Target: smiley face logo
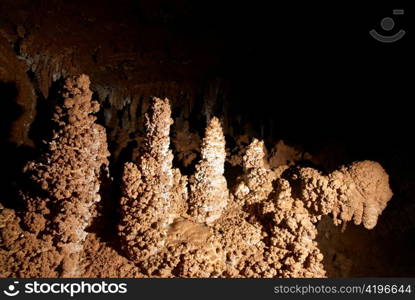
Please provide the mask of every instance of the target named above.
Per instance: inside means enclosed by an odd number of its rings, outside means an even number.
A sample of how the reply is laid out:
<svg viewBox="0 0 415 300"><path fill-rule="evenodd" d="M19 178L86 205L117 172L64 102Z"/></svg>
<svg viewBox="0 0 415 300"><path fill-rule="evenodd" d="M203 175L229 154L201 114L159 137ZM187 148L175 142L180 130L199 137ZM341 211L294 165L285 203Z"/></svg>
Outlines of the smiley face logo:
<svg viewBox="0 0 415 300"><path fill-rule="evenodd" d="M397 32L396 34L389 36L380 34L374 29L369 32L369 33L372 37L381 42L386 43L391 43L395 42L399 40L404 36L406 32L402 29ZM385 17L381 22L381 28L386 32L390 31L394 28L395 24L395 23L393 19L389 17ZM400 9L395 9L397 10L393 10L393 15L402 15L404 14L404 10Z"/></svg>
<svg viewBox="0 0 415 300"><path fill-rule="evenodd" d="M16 289L16 285L20 282L16 281L14 281L14 284L10 284L7 289L3 291L5 295L12 297L17 295L21 292L20 291Z"/></svg>

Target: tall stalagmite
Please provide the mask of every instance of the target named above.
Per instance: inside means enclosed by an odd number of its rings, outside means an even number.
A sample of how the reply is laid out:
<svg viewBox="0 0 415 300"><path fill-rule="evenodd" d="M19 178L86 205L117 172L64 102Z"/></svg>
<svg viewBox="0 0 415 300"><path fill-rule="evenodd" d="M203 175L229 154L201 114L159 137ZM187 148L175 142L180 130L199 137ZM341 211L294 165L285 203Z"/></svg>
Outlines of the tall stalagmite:
<svg viewBox="0 0 415 300"><path fill-rule="evenodd" d="M229 194L226 180L224 176L224 165L226 156L225 147L225 140L219 118L213 117L209 122L205 132L205 136L203 139L201 149L201 159L196 166L196 171L190 180L189 209L189 214L198 222L212 223L220 217L223 210L226 206L228 202Z"/></svg>
<svg viewBox="0 0 415 300"><path fill-rule="evenodd" d="M146 129L145 150L138 163L126 163L124 168L121 207L121 222L119 230L123 245L129 258L137 262L142 261L150 256L158 253L164 245L168 226L180 212L185 210L184 200L186 196L186 178L181 176L179 171L172 168L173 153L170 149L170 127L172 123L170 105L168 99L153 98L149 113L146 114Z"/></svg>
<svg viewBox="0 0 415 300"><path fill-rule="evenodd" d="M121 218L118 233L126 257L119 256L110 246L100 242L95 233L87 235L87 227L95 213L94 206L99 200L100 176L108 164L108 153L104 128L94 123L96 118L90 115L99 109L98 103L92 100L88 77L84 75L66 80L63 94L63 102L58 105L53 119L57 125L47 153L38 160L27 164L24 171L33 185L21 193L27 207L22 213L0 205L0 274L35 277L82 276L92 271L101 274L128 274L132 276L189 277L324 277L323 255L316 242L316 222L324 215L331 214L336 224L353 220L369 229L373 228L392 195L387 174L380 164L370 161L355 162L325 176L316 169L282 165L272 170L267 164L264 143L256 139L250 143L241 159L244 173L240 176L233 194L229 194L224 174L225 140L219 119L213 118L209 121L201 147L201 158L187 190L187 177L172 167L173 155L170 149L170 127L173 122L169 100L153 98L145 121L146 132L144 148L137 162L126 162L122 179ZM111 272L102 271L107 259L111 260L113 255L116 266ZM94 261L97 250L105 257Z"/></svg>
<svg viewBox="0 0 415 300"><path fill-rule="evenodd" d="M105 128L94 123L97 117L90 115L99 111L99 103L91 100L92 94L89 88L90 81L87 75L76 76L66 79L62 94L63 101L57 105L53 119L57 126L53 133L52 139L48 144L48 151L39 160L27 163L24 171L37 188L30 192L23 192L22 196L27 206L23 216L23 223L28 230L43 240L50 240L62 257L60 276L76 276L80 274L79 265L79 256L83 249L83 242L87 235L86 228L90 224L95 212L94 206L99 200L100 179L103 170L108 164L107 158L109 154L107 147Z"/></svg>

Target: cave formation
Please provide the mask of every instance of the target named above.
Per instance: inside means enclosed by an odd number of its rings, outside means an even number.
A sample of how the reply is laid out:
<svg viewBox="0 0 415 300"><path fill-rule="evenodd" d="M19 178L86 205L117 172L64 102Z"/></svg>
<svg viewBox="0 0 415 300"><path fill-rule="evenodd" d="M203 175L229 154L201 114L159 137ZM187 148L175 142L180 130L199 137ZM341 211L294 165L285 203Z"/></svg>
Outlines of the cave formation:
<svg viewBox="0 0 415 300"><path fill-rule="evenodd" d="M3 108L0 142L3 150L1 186L4 192L0 202L0 277L293 277L414 276L414 188L412 147L395 132L407 127L405 119L393 124L383 122L394 109L378 104L376 113L361 105L352 92L332 93L312 80L313 59L303 57L286 67L270 48L263 45L272 27L261 14L254 24L246 22L247 17L263 11L216 3L194 4L184 1L92 1L88 5L81 1L2 1L0 10L9 12L0 19L0 91ZM345 86L328 75L324 83L335 91L345 91ZM347 106L331 106L332 96ZM330 97L328 102L313 100L317 97ZM274 78L272 70L285 76Z"/></svg>

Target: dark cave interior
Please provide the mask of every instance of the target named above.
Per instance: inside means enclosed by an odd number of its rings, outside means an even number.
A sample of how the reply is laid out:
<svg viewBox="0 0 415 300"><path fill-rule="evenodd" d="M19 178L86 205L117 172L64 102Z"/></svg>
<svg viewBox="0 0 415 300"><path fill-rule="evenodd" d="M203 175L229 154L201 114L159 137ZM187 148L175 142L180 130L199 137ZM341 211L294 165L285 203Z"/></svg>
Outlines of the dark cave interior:
<svg viewBox="0 0 415 300"><path fill-rule="evenodd" d="M318 243L325 257L324 264L329 277L415 276L415 171L414 147L411 142L413 119L410 100L411 47L407 39L392 47L373 43L367 33L387 10L369 8L358 11L350 4L305 4L301 8L283 4L273 8L270 4L214 1L139 1L127 0L111 1L3 0L0 5L0 91L2 106L0 141L2 150L1 204L19 211L18 190L25 184L20 172L26 162L38 156L52 128L49 120L63 80L67 75L88 74L91 79L91 89L102 107L97 122L106 128L111 156L110 172L114 180L104 185L102 214L89 229L97 233L118 251L115 239L118 219L117 202L123 163L132 159L144 133L143 122L149 99L153 96L171 99L174 136L185 130L202 137L207 118L214 115L221 118L228 148L236 146L238 136L263 139L269 151L280 139L314 158L297 161L327 173L344 164L359 160L373 160L379 162L389 174L393 197L373 230L349 224L343 232L325 217L318 224ZM173 142L174 164L186 174L193 173L194 164L177 158L182 150ZM227 180L232 183L240 169L227 164ZM399 26L410 26L403 18Z"/></svg>

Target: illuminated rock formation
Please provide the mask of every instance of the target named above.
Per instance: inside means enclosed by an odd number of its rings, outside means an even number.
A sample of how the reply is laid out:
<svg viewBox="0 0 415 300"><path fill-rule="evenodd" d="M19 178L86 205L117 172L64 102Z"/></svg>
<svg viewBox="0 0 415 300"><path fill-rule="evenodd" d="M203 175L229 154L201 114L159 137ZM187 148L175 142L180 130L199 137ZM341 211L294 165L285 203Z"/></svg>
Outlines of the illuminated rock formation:
<svg viewBox="0 0 415 300"><path fill-rule="evenodd" d="M371 162L356 163L325 176L310 168L291 168L280 166L274 170L269 169L266 160L266 150L262 141L255 139L248 146L242 158L244 171L234 192L235 201L230 201L224 174L225 142L219 119L213 118L209 121L201 147L201 158L190 181L189 197L187 197L186 177L182 176L178 170L172 168L172 153L169 149L169 128L172 123L169 101L155 98L146 117L146 137L145 150L138 163L126 163L123 178L122 218L120 230L123 245L129 258L137 263L141 271L147 276L176 277L325 277L325 271L322 264L323 257L315 241L317 230L314 224L322 214L332 213L336 222L350 220L354 214L357 223L362 220L366 227L373 224L391 196L386 173L378 164Z"/></svg>
<svg viewBox="0 0 415 300"><path fill-rule="evenodd" d="M171 112L168 99L153 98L150 110L146 115L146 128L145 151L137 163L125 163L123 179L123 196L121 200L121 209L122 217L119 229L123 245L130 259L138 262L158 253L163 248L167 232L167 226L172 223L175 217L185 210L186 184L186 178L181 176L179 171L172 169L173 154L169 148L170 144L170 127L173 122L170 116Z"/></svg>
<svg viewBox="0 0 415 300"><path fill-rule="evenodd" d="M289 182L283 179L276 180L276 189L274 195L264 204L262 214L271 216L271 229L270 244L266 254L264 256L266 262L270 267L266 275L268 277L325 277L325 272L322 263L323 257L314 240L317 234L317 230L311 221L308 210L304 207L304 203L300 200L294 199L291 194L291 188Z"/></svg>
<svg viewBox="0 0 415 300"><path fill-rule="evenodd" d="M52 140L48 142L48 151L39 160L27 163L24 171L30 178L36 189L29 193L23 193L22 197L28 207L23 216L23 223L29 232L44 240L49 240L62 257L60 276L76 276L80 274L78 263L79 256L83 248L83 242L87 235L86 229L95 214L95 206L100 200L99 190L102 171L108 164L107 158L109 154L107 147L105 128L95 123L96 117L90 115L99 111L99 104L95 101L91 101L92 93L89 89L90 82L88 76L82 75L67 79L62 92L63 102L57 105L53 119L58 128L54 131Z"/></svg>
<svg viewBox="0 0 415 300"><path fill-rule="evenodd" d="M172 154L169 148L169 128L172 123L169 101L155 98L147 115L145 152L140 158L138 163L126 163L123 178L122 217L119 228L123 246L129 258L135 262L143 273L149 276L174 277L206 277L219 276L224 266L220 244L210 228L187 219L187 179L176 169L172 169ZM212 125L219 126L219 122ZM215 135L218 130L214 128Z"/></svg>
<svg viewBox="0 0 415 300"><path fill-rule="evenodd" d="M320 172L310 168L300 168L298 174L293 175L294 182L300 183L302 196L301 197L307 207L316 215L327 214L332 213L335 224L346 222L353 220L356 225L363 224L367 229L371 229L375 227L379 216L385 208L392 195L389 185L389 177L380 164L372 161L361 161L342 167L338 170L333 172L327 176L320 175Z"/></svg>
<svg viewBox="0 0 415 300"><path fill-rule="evenodd" d="M59 271L59 267L62 263L63 253L53 246L52 239L48 236L41 240L34 234L24 230L20 226L21 220L16 214L14 210L6 208L0 204L0 277L56 277L64 275Z"/></svg>
<svg viewBox="0 0 415 300"><path fill-rule="evenodd" d="M256 139L255 138L247 148L245 154L243 157L243 162L244 174L241 181L237 186L235 190L235 194L236 198L244 202L243 205L247 205L249 206L267 199L268 195L273 190L272 182L275 178L275 174L270 169L266 167L266 153L264 143Z"/></svg>
<svg viewBox="0 0 415 300"><path fill-rule="evenodd" d="M250 215L242 210L239 206L229 208L221 219L213 225L215 235L219 240L225 256L225 268L222 273L222 277L254 277L258 278L263 276L263 270L269 268L265 265L264 256L264 250L265 246L264 239L266 235L260 223L253 223L246 220Z"/></svg>
<svg viewBox="0 0 415 300"><path fill-rule="evenodd" d="M194 217L197 222L201 222L212 223L220 217L223 210L226 206L228 202L229 194L226 180L224 176L224 166L226 154L225 149L225 140L219 118L213 117L209 122L205 132L205 136L203 139L201 149L201 159L197 165L195 173L190 179L189 210L189 214Z"/></svg>
<svg viewBox="0 0 415 300"><path fill-rule="evenodd" d="M322 277L327 275L322 264L323 256L316 242L317 232L316 225L321 216L331 214L336 224L353 220L369 229L373 228L392 195L388 181L388 175L378 163L370 161L356 162L324 176L317 169L280 165L285 160L278 160L277 169L269 168L264 143L255 138L240 158L244 171L237 179L233 194L229 194L224 174L225 152L225 140L219 118L210 118L201 147L201 159L196 166L188 188L187 177L172 167L173 155L170 149L170 128L173 122L169 100L153 98L145 122L146 132L143 149L136 162L125 162L122 180L121 215L118 234L125 257L103 242L102 237L94 233L88 235L86 230L95 213L95 205L100 199L99 193L101 172L108 166L108 153L104 128L96 124L92 113L98 112L98 103L92 100L88 77L84 75L67 79L62 95L64 100L57 106L54 118L57 128L48 144L49 150L39 160L26 164L25 175L31 179L32 188L21 193L27 207L22 213L0 206L0 276L46 277L93 276L158 277ZM105 269L108 261L114 269Z"/></svg>

